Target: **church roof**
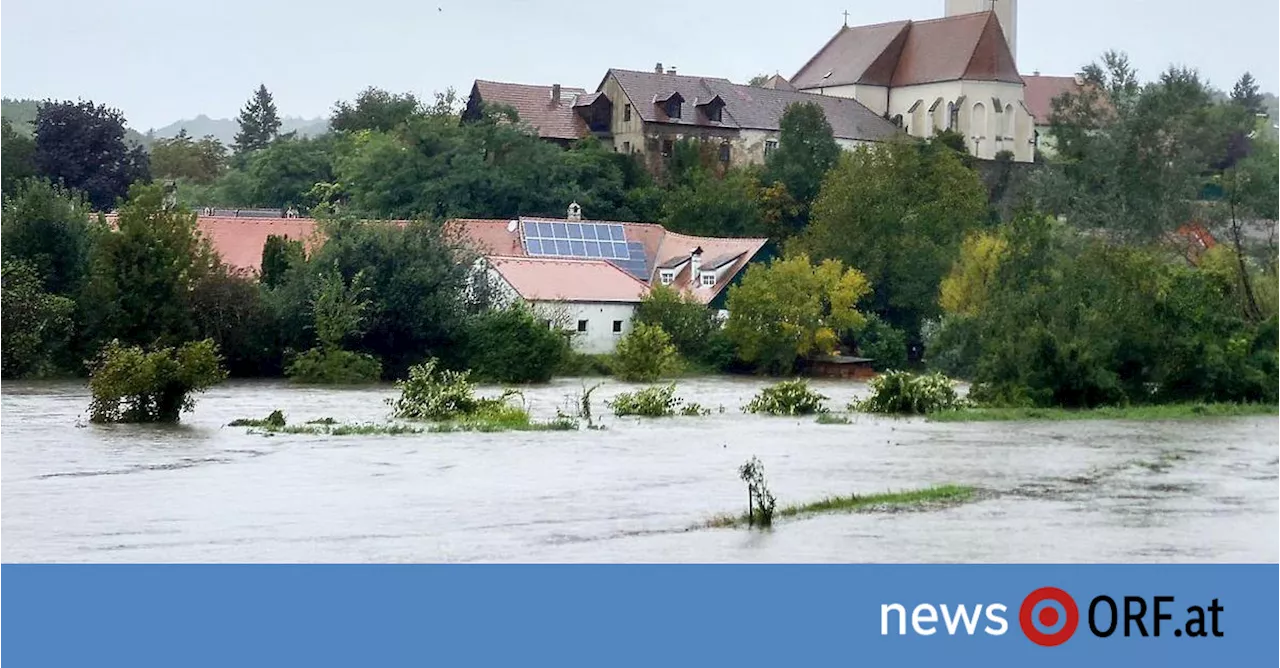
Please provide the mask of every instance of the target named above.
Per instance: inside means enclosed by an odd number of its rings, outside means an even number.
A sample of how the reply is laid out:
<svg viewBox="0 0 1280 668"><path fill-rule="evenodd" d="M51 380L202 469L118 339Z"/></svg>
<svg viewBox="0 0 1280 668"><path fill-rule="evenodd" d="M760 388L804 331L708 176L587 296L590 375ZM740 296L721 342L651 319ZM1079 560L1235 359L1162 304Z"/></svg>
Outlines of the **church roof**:
<svg viewBox="0 0 1280 668"><path fill-rule="evenodd" d="M856 84L899 87L961 79L1023 83L995 12L988 11L924 21L903 21L864 26L844 27L790 80L800 90L843 85Z"/></svg>

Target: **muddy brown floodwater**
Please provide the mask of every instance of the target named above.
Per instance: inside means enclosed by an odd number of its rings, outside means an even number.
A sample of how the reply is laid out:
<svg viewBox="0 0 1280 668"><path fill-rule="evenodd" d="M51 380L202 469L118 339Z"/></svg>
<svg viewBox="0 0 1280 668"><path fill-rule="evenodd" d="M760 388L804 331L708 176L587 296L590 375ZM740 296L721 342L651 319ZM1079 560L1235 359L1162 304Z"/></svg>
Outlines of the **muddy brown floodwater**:
<svg viewBox="0 0 1280 668"><path fill-rule="evenodd" d="M1100 421L947 424L857 416L850 425L817 425L812 418L751 417L738 409L764 382L712 378L681 381L677 394L726 411L708 417L649 420L605 417L606 431L334 437L258 435L224 425L238 417L260 417L278 407L294 422L329 416L345 421L382 421L392 387L357 390L303 389L267 382L231 382L199 397L196 409L177 427L88 425L84 384L4 383L0 410L3 562L435 562L448 561L589 562L1276 562L1280 557L1276 417L1167 422ZM831 515L781 522L770 532L735 529L684 530L715 514L744 511L745 491L735 468L752 455L760 457L780 504L806 502L831 494L870 493L947 483L968 484L982 490L978 501L939 511ZM548 418L582 383L566 380L524 391L534 415ZM818 383L838 406L867 389L858 384ZM602 401L628 386L607 382L595 395L596 414L607 413Z"/></svg>

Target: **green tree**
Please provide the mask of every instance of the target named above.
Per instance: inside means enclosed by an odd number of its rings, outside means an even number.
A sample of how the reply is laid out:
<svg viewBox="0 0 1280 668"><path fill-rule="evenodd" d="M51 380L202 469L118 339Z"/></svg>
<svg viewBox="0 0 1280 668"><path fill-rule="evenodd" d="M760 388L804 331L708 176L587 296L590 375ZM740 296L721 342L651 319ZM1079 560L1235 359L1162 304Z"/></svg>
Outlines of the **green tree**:
<svg viewBox="0 0 1280 668"><path fill-rule="evenodd" d="M163 187L138 185L131 189L130 199L120 208L116 231L100 235L90 253L89 274L81 303L86 311L87 329L97 341L119 339L124 345L174 345L189 340L194 333L189 299L193 286L215 263L206 244L198 237L194 212L165 208Z"/></svg>
<svg viewBox="0 0 1280 668"><path fill-rule="evenodd" d="M291 240L286 237L277 235L269 235L264 244L261 266L260 281L269 288L274 288L284 283L290 271L301 266L305 263L305 250L302 240Z"/></svg>
<svg viewBox="0 0 1280 668"><path fill-rule="evenodd" d="M771 373L788 373L793 369L797 358L834 352L841 333L863 326L866 317L857 310L857 303L871 291L865 275L856 269L847 269L839 260L826 260L818 265L812 264L808 256L802 254L765 265L750 265L740 284L730 288L728 300L729 317L725 330L741 359Z"/></svg>
<svg viewBox="0 0 1280 668"><path fill-rule="evenodd" d="M264 85L260 86L241 110L238 120L240 128L235 137L234 148L236 155L241 155L267 147L277 136L281 123L271 94Z"/></svg>
<svg viewBox="0 0 1280 668"><path fill-rule="evenodd" d="M759 201L762 195L762 189L753 171L741 169L731 169L721 177L700 169L682 184L672 189L664 199L662 210L662 222L668 229L686 234L734 237L760 237L768 233Z"/></svg>
<svg viewBox="0 0 1280 668"><path fill-rule="evenodd" d="M725 368L733 362L732 344L728 341L714 311L695 299L666 286L655 285L638 306L635 315L636 322L658 326L668 333L674 346L683 358L696 361L714 368Z"/></svg>
<svg viewBox="0 0 1280 668"><path fill-rule="evenodd" d="M6 259L0 271L2 286L0 293L0 328L4 332L3 345L0 349L0 376L9 379L32 375L42 375L56 371L56 352L68 344L72 330L75 304L71 299L46 292L42 284L41 278L34 266L24 260Z"/></svg>
<svg viewBox="0 0 1280 668"><path fill-rule="evenodd" d="M213 340L220 352L225 367L232 377L276 376L282 372L281 326L276 313L265 299L262 286L250 277L232 273L224 266L218 266L194 283L190 297L192 316L197 338Z"/></svg>
<svg viewBox="0 0 1280 668"><path fill-rule="evenodd" d="M817 197L826 174L838 160L841 151L833 136L833 132L821 106L814 103L793 103L787 107L781 120L778 147L766 157L764 181L782 183L801 209L792 226L792 233L802 230L809 220L809 208Z"/></svg>
<svg viewBox="0 0 1280 668"><path fill-rule="evenodd" d="M316 203L310 195L317 184L334 181L333 167L335 138L327 135L315 138L280 137L248 158L244 171L248 178L247 200L243 205L282 208L293 206L309 208Z"/></svg>
<svg viewBox="0 0 1280 668"><path fill-rule="evenodd" d="M651 382L674 373L679 368L679 357L669 335L658 326L641 323L636 323L631 331L618 342L614 352L613 369L616 375L623 380L633 382Z"/></svg>
<svg viewBox="0 0 1280 668"><path fill-rule="evenodd" d="M507 383L543 383L550 380L555 370L569 354L569 342L561 332L551 329L526 306L518 303L506 308L488 310L470 319L465 336L466 357L470 368L479 379Z"/></svg>
<svg viewBox="0 0 1280 668"><path fill-rule="evenodd" d="M124 346L113 340L103 348L92 364L90 387L93 397L90 409L90 420L99 423L177 423L182 412L189 412L195 406L191 394L203 391L221 382L227 375L221 367L216 345L210 340L188 343L176 348L166 347L148 352L139 347Z"/></svg>
<svg viewBox="0 0 1280 668"><path fill-rule="evenodd" d="M227 162L227 150L213 135L208 135L197 141L192 139L183 128L176 137L168 139L159 139L152 143L150 153L151 171L155 177L166 179L183 179L200 184L210 184L217 180L225 170Z"/></svg>
<svg viewBox="0 0 1280 668"><path fill-rule="evenodd" d="M147 154L141 146L130 146L124 141L125 121L120 111L86 101L73 103L46 101L39 106L35 123L35 143L34 162L38 174L66 187L83 192L90 203L98 210L108 210L127 193L131 183L150 180Z"/></svg>
<svg viewBox="0 0 1280 668"><path fill-rule="evenodd" d="M1245 72L1234 85L1230 96L1232 101L1254 115L1266 115L1266 110L1264 97L1260 92L1256 81L1250 72Z"/></svg>
<svg viewBox="0 0 1280 668"><path fill-rule="evenodd" d="M8 119L0 119L0 180L0 192L7 194L11 193L18 183L35 175L35 164L34 160L35 146L33 139L29 136L16 132Z"/></svg>
<svg viewBox="0 0 1280 668"><path fill-rule="evenodd" d="M81 196L45 181L32 179L21 184L16 191L6 193L0 225L0 253L5 261L18 260L28 262L43 282L43 289L55 294L69 296L76 295L82 286L95 229L89 222L88 205Z"/></svg>
<svg viewBox="0 0 1280 668"><path fill-rule="evenodd" d="M352 104L342 100L336 103L330 119L330 128L336 132L356 132L365 130L388 132L398 129L411 118L424 112L422 103L412 93L394 94L375 87L369 87L362 91Z"/></svg>
<svg viewBox="0 0 1280 668"><path fill-rule="evenodd" d="M987 212L986 192L977 174L963 164L961 157L944 145L901 142L847 152L830 172L813 207L813 220L806 232L793 242L796 249L819 258L836 259L859 269L876 289L870 308L907 333L909 341L918 342L921 322L938 314L937 298L940 282L956 258L963 237L983 223Z"/></svg>

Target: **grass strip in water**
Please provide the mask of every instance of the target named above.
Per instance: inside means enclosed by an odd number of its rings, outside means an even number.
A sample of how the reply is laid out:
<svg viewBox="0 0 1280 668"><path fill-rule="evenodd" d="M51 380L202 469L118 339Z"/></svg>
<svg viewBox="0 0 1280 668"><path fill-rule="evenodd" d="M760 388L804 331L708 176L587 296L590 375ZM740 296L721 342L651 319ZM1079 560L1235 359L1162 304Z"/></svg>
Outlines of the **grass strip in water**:
<svg viewBox="0 0 1280 668"><path fill-rule="evenodd" d="M849 417L841 415L829 413L822 413L824 414L819 414L815 421L818 425L846 425L851 424L851 420Z"/></svg>
<svg viewBox="0 0 1280 668"><path fill-rule="evenodd" d="M866 495L832 496L815 502L778 508L774 520L830 513L885 512L905 510L924 510L952 506L971 500L976 492L973 487L956 485L942 485L922 489ZM739 515L721 515L710 520L705 526L713 528L748 526L750 522L746 513Z"/></svg>
<svg viewBox="0 0 1280 668"><path fill-rule="evenodd" d="M529 421L500 421L473 419L420 425L397 423L342 423L319 421L298 425L244 424L232 426L253 426L255 432L265 435L281 434L342 436L359 435L392 435L465 432L548 431L577 430L578 424L571 420L558 419L545 422Z"/></svg>
<svg viewBox="0 0 1280 668"><path fill-rule="evenodd" d="M1276 415L1280 410L1275 404L1201 403L1180 403L1176 404L1144 405L1121 407L1102 407L1090 409L1044 408L1007 408L977 407L932 413L927 416L930 421L942 422L1029 421L1033 420L1052 421L1085 420L1129 420L1148 421L1267 415Z"/></svg>

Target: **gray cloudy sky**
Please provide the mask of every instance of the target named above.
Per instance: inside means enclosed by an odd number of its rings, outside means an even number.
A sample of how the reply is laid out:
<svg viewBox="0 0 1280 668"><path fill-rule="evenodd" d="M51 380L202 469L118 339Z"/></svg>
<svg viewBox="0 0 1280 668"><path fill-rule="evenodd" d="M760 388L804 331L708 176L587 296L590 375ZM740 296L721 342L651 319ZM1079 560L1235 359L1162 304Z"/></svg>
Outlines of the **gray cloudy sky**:
<svg viewBox="0 0 1280 668"><path fill-rule="evenodd" d="M759 72L793 74L839 27L846 9L853 24L942 16L945 0L744 0L738 3L659 0L632 2L389 0L282 2L275 0L5 0L0 25L0 92L7 97L90 99L122 108L132 127L143 130L204 113L213 117L232 117L260 81L269 86L283 115L326 116L335 100L350 98L367 85L428 95L451 86L465 95L473 78L596 87L608 67L649 69L657 62L677 66L682 73L721 76L740 82ZM1023 73L1070 74L1108 48L1127 50L1143 78L1152 77L1172 62L1196 66L1214 85L1227 90L1242 71L1251 70L1265 91L1280 91L1277 39L1280 12L1278 0L1024 0L1020 2L1018 63Z"/></svg>

